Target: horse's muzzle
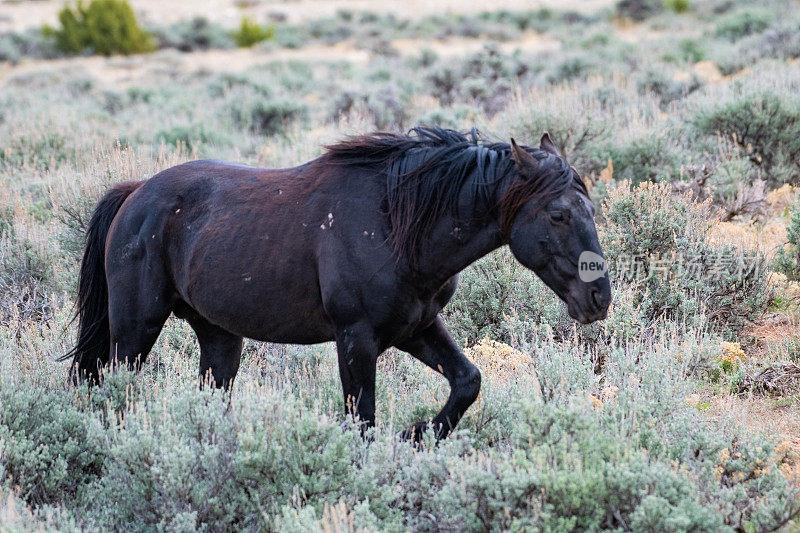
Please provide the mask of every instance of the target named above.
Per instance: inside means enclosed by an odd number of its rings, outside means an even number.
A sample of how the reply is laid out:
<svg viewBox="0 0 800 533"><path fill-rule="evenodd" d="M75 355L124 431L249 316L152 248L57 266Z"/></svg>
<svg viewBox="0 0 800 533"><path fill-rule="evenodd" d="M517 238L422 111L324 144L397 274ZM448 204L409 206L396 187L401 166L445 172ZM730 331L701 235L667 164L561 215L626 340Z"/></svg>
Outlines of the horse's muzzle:
<svg viewBox="0 0 800 533"><path fill-rule="evenodd" d="M581 287L579 291L571 291L567 300L569 315L575 320L583 324L587 324L606 318L611 301L611 294L610 283L607 276L590 283L578 282Z"/></svg>

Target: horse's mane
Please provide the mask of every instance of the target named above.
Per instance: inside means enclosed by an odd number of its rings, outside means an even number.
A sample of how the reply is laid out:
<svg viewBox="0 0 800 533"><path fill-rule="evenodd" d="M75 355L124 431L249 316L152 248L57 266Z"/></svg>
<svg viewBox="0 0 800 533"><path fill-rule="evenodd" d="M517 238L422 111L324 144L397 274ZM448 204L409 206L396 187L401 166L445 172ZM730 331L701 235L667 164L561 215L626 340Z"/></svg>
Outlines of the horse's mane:
<svg viewBox="0 0 800 533"><path fill-rule="evenodd" d="M586 194L586 187L564 159L540 149L524 147L539 163L537 176L532 179L522 178L516 170L509 143L487 142L475 128L466 133L436 127L414 127L408 135L380 132L353 137L326 147L327 151L322 157L327 163L374 168L386 175L388 215L391 227L391 239L395 252L414 263L422 239L446 212L458 216L460 196L465 186L472 190L475 205L485 206L489 211L499 212L502 229L506 238L521 207L533 199L537 211L572 186ZM497 187L509 177L513 180L499 192Z"/></svg>

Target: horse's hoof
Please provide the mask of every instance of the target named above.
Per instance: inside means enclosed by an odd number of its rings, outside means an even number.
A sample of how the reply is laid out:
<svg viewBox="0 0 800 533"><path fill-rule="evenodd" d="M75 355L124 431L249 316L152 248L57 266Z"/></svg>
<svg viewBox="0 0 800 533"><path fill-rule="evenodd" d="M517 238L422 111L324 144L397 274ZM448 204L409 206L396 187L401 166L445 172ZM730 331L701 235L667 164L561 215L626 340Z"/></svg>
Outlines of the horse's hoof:
<svg viewBox="0 0 800 533"><path fill-rule="evenodd" d="M419 422L407 428L400 433L399 436L402 440L410 441L416 444L418 444L422 441L424 434L428 429L429 424L426 422Z"/></svg>

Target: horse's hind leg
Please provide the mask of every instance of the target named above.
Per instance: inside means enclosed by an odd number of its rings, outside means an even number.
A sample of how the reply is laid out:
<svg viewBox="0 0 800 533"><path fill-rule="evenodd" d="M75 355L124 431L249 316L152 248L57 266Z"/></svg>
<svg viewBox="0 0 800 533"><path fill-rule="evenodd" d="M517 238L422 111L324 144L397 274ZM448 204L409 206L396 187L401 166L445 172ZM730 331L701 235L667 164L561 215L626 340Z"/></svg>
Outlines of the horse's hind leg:
<svg viewBox="0 0 800 533"><path fill-rule="evenodd" d="M154 279L142 280L136 279L134 283L114 275L109 284L109 323L111 342L109 359L112 363L125 365L131 369L138 370L154 345L163 326L171 312L171 299L163 284Z"/></svg>
<svg viewBox="0 0 800 533"><path fill-rule="evenodd" d="M237 336L209 322L204 318L192 312L187 318L198 339L201 353L200 360L200 367L201 387L206 383L206 379L210 378L213 385L218 388L223 387L226 391L230 388L239 368L242 348L242 337Z"/></svg>

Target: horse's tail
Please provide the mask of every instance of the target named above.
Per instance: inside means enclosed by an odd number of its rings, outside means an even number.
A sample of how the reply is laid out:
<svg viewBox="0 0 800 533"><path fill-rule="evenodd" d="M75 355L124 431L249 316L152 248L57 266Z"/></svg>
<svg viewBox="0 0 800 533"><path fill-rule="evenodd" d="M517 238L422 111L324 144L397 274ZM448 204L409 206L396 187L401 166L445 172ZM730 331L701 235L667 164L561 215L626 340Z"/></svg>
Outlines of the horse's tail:
<svg viewBox="0 0 800 533"><path fill-rule="evenodd" d="M144 183L142 182L123 182L110 189L100 201L94 211L88 226L86 244L80 268L75 318L79 320L79 332L76 346L58 360L72 359L70 377L76 384L84 378L95 384L99 378L101 366L108 363L110 348L110 334L108 305L108 290L105 269L106 242L111 224L126 198Z"/></svg>

